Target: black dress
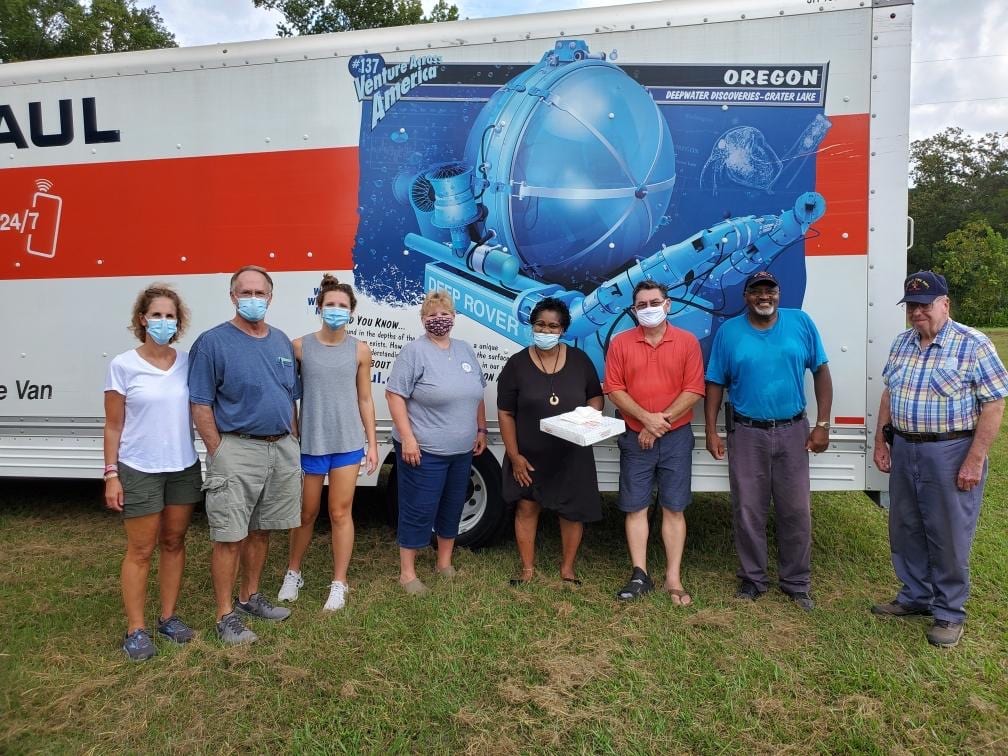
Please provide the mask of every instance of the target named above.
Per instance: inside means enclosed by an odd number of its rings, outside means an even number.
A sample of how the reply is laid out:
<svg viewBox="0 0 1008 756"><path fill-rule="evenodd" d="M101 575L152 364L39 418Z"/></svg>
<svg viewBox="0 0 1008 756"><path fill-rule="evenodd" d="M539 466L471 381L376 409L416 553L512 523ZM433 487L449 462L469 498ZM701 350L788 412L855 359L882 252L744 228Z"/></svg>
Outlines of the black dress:
<svg viewBox="0 0 1008 756"><path fill-rule="evenodd" d="M532 485L524 488L514 479L509 458L504 461L502 494L506 501L531 500L571 521L588 522L600 520L602 516L593 449L580 446L540 431L540 419L570 411L603 394L594 366L584 351L567 345L565 365L552 376L542 371L533 361L529 347L512 356L504 366L498 378L497 407L513 414L517 428L518 450L535 469L530 474ZM548 403L552 392L560 402L554 406ZM552 363L548 355L545 360L545 369L550 370Z"/></svg>

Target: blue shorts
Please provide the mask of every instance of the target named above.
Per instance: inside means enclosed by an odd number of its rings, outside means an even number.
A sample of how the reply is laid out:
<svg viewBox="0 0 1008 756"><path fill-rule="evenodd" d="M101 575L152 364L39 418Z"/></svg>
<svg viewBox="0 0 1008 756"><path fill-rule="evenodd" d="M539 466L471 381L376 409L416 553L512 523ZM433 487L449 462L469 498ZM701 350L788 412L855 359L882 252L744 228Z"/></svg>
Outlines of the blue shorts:
<svg viewBox="0 0 1008 756"><path fill-rule="evenodd" d="M353 465L359 465L365 457L365 452L363 448L355 451L322 455L301 454L301 466L304 474L325 475L332 469Z"/></svg>
<svg viewBox="0 0 1008 756"><path fill-rule="evenodd" d="M622 512L632 513L647 508L651 502L651 493L656 481L658 485L658 500L663 508L676 512L683 512L691 501L691 475L694 438L692 427L688 424L667 433L656 441L650 450L641 449L637 432L628 430L617 439L620 452L620 466L618 507Z"/></svg>

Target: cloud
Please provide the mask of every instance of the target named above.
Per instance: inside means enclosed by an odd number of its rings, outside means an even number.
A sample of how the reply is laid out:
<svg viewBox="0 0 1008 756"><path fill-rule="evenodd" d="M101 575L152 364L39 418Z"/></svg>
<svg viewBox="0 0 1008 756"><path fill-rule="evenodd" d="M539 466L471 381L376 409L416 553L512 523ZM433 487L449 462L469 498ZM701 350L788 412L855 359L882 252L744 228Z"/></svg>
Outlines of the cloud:
<svg viewBox="0 0 1008 756"><path fill-rule="evenodd" d="M174 33L179 46L190 46L276 37L276 25L282 18L281 14L254 7L252 0L216 0L210 3L203 0L158 0L154 4L161 15L168 29Z"/></svg>

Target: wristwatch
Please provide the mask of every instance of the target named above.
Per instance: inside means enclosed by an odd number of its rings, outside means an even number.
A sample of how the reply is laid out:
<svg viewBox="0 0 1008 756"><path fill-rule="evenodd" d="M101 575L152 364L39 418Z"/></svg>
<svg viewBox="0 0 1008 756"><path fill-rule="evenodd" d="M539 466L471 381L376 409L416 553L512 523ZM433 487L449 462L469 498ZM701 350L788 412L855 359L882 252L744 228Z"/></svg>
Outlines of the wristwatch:
<svg viewBox="0 0 1008 756"><path fill-rule="evenodd" d="M822 428L828 430L831 428L831 424L829 420L820 421L816 422L815 427L818 428Z"/></svg>

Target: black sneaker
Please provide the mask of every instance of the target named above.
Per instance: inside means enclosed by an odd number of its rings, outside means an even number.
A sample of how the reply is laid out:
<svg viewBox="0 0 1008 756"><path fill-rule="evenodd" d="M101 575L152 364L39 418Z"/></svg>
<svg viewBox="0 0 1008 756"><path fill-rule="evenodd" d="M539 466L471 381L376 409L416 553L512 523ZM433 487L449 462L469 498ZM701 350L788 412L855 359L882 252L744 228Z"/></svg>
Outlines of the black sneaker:
<svg viewBox="0 0 1008 756"><path fill-rule="evenodd" d="M635 567L630 579L626 585L616 593L617 599L627 601L636 599L653 590L654 585L650 577L642 569Z"/></svg>
<svg viewBox="0 0 1008 756"><path fill-rule="evenodd" d="M810 613L814 608L814 602L809 593L804 591L790 591L782 588L782 592L793 602L803 610Z"/></svg>
<svg viewBox="0 0 1008 756"><path fill-rule="evenodd" d="M746 580L742 580L736 592L735 598L750 601L755 601L764 593L753 582Z"/></svg>

